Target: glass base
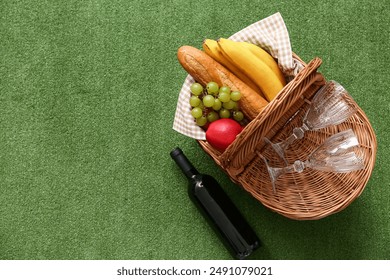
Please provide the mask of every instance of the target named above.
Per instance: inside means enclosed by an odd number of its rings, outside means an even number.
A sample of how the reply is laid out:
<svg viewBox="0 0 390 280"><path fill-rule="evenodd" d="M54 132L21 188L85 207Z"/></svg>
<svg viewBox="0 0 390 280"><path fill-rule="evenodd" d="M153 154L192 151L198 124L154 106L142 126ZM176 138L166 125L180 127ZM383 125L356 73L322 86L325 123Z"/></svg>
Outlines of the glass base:
<svg viewBox="0 0 390 280"><path fill-rule="evenodd" d="M279 143L274 143L270 141L267 137L263 137L264 141L273 148L273 149L277 154L284 162L287 166L288 164L288 162L285 157L285 153L284 150Z"/></svg>

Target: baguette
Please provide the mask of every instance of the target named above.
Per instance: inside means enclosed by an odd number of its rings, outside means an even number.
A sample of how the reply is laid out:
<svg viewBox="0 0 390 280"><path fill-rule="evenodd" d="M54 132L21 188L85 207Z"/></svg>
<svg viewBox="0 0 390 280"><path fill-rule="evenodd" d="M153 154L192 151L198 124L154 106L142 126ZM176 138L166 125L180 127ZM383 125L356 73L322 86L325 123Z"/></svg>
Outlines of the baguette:
<svg viewBox="0 0 390 280"><path fill-rule="evenodd" d="M220 86L224 85L230 87L232 91L241 91L241 98L239 102L239 105L245 116L250 120L254 119L264 108L268 103L266 100L227 69L204 52L194 47L188 46L183 46L178 49L177 57L180 63L185 70L198 82L204 86L211 81L215 82Z"/></svg>

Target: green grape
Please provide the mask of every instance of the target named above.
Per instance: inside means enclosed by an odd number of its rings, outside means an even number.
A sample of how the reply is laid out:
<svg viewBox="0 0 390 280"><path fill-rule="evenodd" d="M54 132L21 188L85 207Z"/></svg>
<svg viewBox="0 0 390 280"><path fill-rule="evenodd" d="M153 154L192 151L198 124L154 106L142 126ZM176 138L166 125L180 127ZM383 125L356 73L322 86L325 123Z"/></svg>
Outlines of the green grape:
<svg viewBox="0 0 390 280"><path fill-rule="evenodd" d="M244 116L242 112L240 111L235 111L234 110L233 115L234 120L238 121L242 121L244 118Z"/></svg>
<svg viewBox="0 0 390 280"><path fill-rule="evenodd" d="M191 112L192 116L197 119L198 118L199 118L203 115L203 111L200 107L196 107L192 109Z"/></svg>
<svg viewBox="0 0 390 280"><path fill-rule="evenodd" d="M226 102L230 101L230 93L225 92L221 92L218 97L218 99L222 102Z"/></svg>
<svg viewBox="0 0 390 280"><path fill-rule="evenodd" d="M190 97L190 105L193 107L198 107L200 105L201 101L199 97L198 96L194 96L194 95Z"/></svg>
<svg viewBox="0 0 390 280"><path fill-rule="evenodd" d="M240 110L239 103L236 101L234 101L235 103L233 108L232 109L236 111L239 111Z"/></svg>
<svg viewBox="0 0 390 280"><path fill-rule="evenodd" d="M208 122L210 122L210 123L219 119L219 116L217 112L213 111L212 111L208 113L207 118Z"/></svg>
<svg viewBox="0 0 390 280"><path fill-rule="evenodd" d="M219 90L219 87L217 83L215 82L209 82L206 87L207 88L207 92L210 94L217 94Z"/></svg>
<svg viewBox="0 0 390 280"><path fill-rule="evenodd" d="M214 110L218 111L220 110L222 106L222 102L218 99L215 99L214 104L212 107Z"/></svg>
<svg viewBox="0 0 390 280"><path fill-rule="evenodd" d="M203 97L203 105L206 107L212 107L214 104L215 98L211 95L207 95Z"/></svg>
<svg viewBox="0 0 390 280"><path fill-rule="evenodd" d="M206 125L207 121L207 118L204 116L202 116L196 119L196 123L198 126L202 126Z"/></svg>
<svg viewBox="0 0 390 280"><path fill-rule="evenodd" d="M231 100L227 101L229 102L224 102L222 106L223 106L223 108L230 110L234 108L236 106L236 102Z"/></svg>
<svg viewBox="0 0 390 280"><path fill-rule="evenodd" d="M219 111L219 116L222 118L229 118L230 116L230 111L227 109L224 108Z"/></svg>
<svg viewBox="0 0 390 280"><path fill-rule="evenodd" d="M230 87L226 86L222 86L219 90L219 93L225 92L229 94L231 93L231 91Z"/></svg>
<svg viewBox="0 0 390 280"><path fill-rule="evenodd" d="M231 98L231 100L235 101L239 101L241 98L241 93L238 91L233 91L230 96Z"/></svg>
<svg viewBox="0 0 390 280"><path fill-rule="evenodd" d="M203 92L203 86L201 84L197 83L193 83L190 87L191 92L195 95L198 96Z"/></svg>

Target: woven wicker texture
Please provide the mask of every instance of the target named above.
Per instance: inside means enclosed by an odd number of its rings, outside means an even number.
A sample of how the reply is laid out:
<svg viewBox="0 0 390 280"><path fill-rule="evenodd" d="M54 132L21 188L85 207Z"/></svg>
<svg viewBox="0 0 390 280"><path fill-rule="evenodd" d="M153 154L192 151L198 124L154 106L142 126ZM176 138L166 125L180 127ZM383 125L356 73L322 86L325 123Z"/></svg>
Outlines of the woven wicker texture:
<svg viewBox="0 0 390 280"><path fill-rule="evenodd" d="M340 211L346 207L363 192L374 167L377 146L375 134L365 114L352 98L350 98L351 105L356 107L357 111L354 115L341 124L314 131L308 131L303 139L295 141L286 152L286 158L290 164L297 160L306 160L312 151L322 144L326 138L338 132L352 128L358 138L360 146L355 152L364 160L365 168L359 171L344 173L337 173L318 171L308 168L301 173L294 172L282 175L276 182L276 192L274 192L265 164L261 156L265 156L273 167L284 167L285 163L281 160L264 140L264 136L275 143L286 139L291 133L294 127L301 126L303 117L313 96L325 82L324 77L316 71L322 62L320 58L315 58L291 81L284 88L274 100L253 120L247 125L243 131L223 154L214 149L205 141L198 141L201 146L230 177L233 181L240 185L254 197L271 210L289 218L299 220L307 220L320 219ZM295 58L300 58L294 54Z"/></svg>

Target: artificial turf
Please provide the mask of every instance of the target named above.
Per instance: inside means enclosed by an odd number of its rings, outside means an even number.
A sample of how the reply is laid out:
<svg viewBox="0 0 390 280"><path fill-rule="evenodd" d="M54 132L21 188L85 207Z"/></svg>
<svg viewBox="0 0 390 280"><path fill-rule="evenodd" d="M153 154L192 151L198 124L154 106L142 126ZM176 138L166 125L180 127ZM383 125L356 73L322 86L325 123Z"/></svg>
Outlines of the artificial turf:
<svg viewBox="0 0 390 280"><path fill-rule="evenodd" d="M176 146L180 146L199 170L215 177L259 235L263 245L252 258L260 259L388 259L390 255L390 214L389 146L390 133L387 127L390 110L390 99L388 91L389 39L389 0L369 1L273 1L209 1L154 1L114 0L69 1L24 0L0 2L0 259L227 259L231 257L187 196L186 181L168 154ZM378 150L375 168L363 194L347 208L341 212L317 221L297 221L288 219L267 209L229 179L202 150L195 141L171 130L178 94L186 75L176 59L176 50L182 45L190 45L200 48L203 38L228 37L243 28L276 12L281 13L288 28L293 49L305 62L317 56L324 60L320 70L327 79L335 79L344 85L369 118L377 136Z"/></svg>

